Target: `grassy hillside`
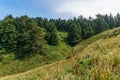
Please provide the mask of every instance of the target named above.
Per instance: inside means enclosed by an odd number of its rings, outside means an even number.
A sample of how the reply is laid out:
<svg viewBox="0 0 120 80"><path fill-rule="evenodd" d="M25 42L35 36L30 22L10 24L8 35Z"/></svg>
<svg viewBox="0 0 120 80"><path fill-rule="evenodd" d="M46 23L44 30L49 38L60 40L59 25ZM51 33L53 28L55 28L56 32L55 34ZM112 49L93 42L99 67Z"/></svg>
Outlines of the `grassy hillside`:
<svg viewBox="0 0 120 80"><path fill-rule="evenodd" d="M48 52L47 55L44 56L37 54L34 56L33 56L30 58L22 59L24 60L15 59L15 57L14 53L11 53L7 54L7 53L3 55L4 57L4 58L0 63L0 77L8 75L12 75L12 74L24 72L38 67L48 64L58 61L59 61L66 58L66 56L71 55L71 50L72 48L63 41L64 39L65 37L66 39L67 34L65 33L61 33L59 32L61 38L60 43L58 46L54 46L46 44L45 46L44 44L44 49L45 47L47 51L45 52Z"/></svg>
<svg viewBox="0 0 120 80"><path fill-rule="evenodd" d="M110 30L97 35L90 38L86 40L85 40L74 47L73 53L77 53L73 56L70 57L72 58L62 60L62 61L57 62L47 65L31 70L28 71L23 73L18 74L10 75L3 77L0 78L0 80L120 80L120 39L120 28L115 28L117 29Z"/></svg>

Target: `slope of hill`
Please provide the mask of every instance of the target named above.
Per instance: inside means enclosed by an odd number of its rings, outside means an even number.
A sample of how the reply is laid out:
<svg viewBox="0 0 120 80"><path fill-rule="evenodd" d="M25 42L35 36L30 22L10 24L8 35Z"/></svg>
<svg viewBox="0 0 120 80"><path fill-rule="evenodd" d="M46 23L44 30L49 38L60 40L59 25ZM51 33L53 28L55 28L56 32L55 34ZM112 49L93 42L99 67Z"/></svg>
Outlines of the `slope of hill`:
<svg viewBox="0 0 120 80"><path fill-rule="evenodd" d="M74 47L73 53L77 53L76 54L67 59L51 64L43 66L44 67L37 68L33 70L28 71L23 73L18 74L10 75L3 77L0 78L0 80L120 80L120 39L120 28L115 28L115 29L104 32L90 38L86 40L85 40Z"/></svg>
<svg viewBox="0 0 120 80"><path fill-rule="evenodd" d="M12 54L6 54L5 53L4 58L1 62L0 60L0 77L8 75L10 75L23 72L33 69L34 69L38 67L43 66L47 64L53 63L54 62L59 61L66 58L66 56L71 54L71 47L63 42L60 42L62 43L58 46L52 46L48 45L47 48L49 48L50 56L49 55L45 57L38 54L37 54L34 56L33 57L22 60L14 59L14 54L10 53Z"/></svg>

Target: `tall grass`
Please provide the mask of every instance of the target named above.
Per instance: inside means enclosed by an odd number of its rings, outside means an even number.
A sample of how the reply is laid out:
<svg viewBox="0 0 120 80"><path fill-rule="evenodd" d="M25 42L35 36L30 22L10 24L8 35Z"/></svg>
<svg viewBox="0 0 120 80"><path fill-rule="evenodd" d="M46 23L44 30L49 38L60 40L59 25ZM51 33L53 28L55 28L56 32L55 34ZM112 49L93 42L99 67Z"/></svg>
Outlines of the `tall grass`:
<svg viewBox="0 0 120 80"><path fill-rule="evenodd" d="M101 39L91 44L84 49L79 53L79 57L77 54L78 61L77 59L75 63L73 63L74 65L71 70L72 74L76 75L77 78L81 80L120 80L120 45L119 47L120 43L120 35L117 35L119 36L103 39Z"/></svg>

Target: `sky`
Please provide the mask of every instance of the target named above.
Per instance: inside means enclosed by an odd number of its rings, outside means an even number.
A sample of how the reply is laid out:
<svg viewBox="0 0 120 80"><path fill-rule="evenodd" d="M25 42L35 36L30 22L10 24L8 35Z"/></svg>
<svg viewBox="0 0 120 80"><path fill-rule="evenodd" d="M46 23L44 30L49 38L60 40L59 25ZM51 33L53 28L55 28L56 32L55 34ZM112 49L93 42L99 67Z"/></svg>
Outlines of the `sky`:
<svg viewBox="0 0 120 80"><path fill-rule="evenodd" d="M10 14L11 14L15 17L18 16L18 17L22 15L28 15L30 17L38 17L55 18L61 18L66 19L80 16L81 15L85 16L83 17L88 17L90 16L95 17L95 15L99 13L102 14L108 14L112 13L113 15L117 15L115 14L120 13L120 0L0 0L0 19L2 19L6 16Z"/></svg>

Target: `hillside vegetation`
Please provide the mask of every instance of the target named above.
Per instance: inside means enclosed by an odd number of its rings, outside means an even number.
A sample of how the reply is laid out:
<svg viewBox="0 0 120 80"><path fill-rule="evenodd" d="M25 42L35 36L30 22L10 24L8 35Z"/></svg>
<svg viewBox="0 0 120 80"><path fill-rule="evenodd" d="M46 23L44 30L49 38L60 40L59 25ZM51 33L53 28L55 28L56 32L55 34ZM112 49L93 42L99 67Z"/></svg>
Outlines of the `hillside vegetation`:
<svg viewBox="0 0 120 80"><path fill-rule="evenodd" d="M28 71L23 73L18 74L10 75L3 77L0 78L0 80L120 80L120 39L120 28L114 28L116 29L106 31L90 38L83 41L74 47L74 50L71 52L75 53L74 55L69 58L63 60L50 64L44 66L31 70Z"/></svg>
<svg viewBox="0 0 120 80"><path fill-rule="evenodd" d="M27 71L42 66L55 62L59 61L66 58L70 58L70 56L73 56L78 52L87 46L90 43L84 43L82 41L83 41L94 35L98 34L101 32L120 26L120 16L118 13L117 15L113 17L112 14L108 15L102 15L98 14L94 20L92 17L88 18L88 19L82 16L77 17L79 18L67 19L50 19L38 17L34 18L31 18L26 15L18 17L14 17L11 15L6 16L3 20L0 20L0 77L7 76L5 75L10 75ZM78 48L76 47L73 49L75 45L76 45L81 42L82 42L83 44L80 49L79 45ZM90 42L95 42L93 41L97 39L92 39L94 40L90 40Z"/></svg>
<svg viewBox="0 0 120 80"><path fill-rule="evenodd" d="M25 72L25 71L29 70L42 66L46 64L49 64L53 62L59 61L66 58L68 55L71 55L71 48L70 46L65 44L66 43L61 42L61 43L60 45L56 47L57 46L50 46L48 45L45 47L49 48L50 54L51 55L45 56L45 57L38 54L37 54L34 56L30 58L27 58L23 60L14 59L15 55L14 57L14 53L7 54L3 55L4 57L4 58L0 63L0 77L2 76L11 75L17 73Z"/></svg>

